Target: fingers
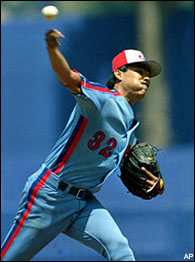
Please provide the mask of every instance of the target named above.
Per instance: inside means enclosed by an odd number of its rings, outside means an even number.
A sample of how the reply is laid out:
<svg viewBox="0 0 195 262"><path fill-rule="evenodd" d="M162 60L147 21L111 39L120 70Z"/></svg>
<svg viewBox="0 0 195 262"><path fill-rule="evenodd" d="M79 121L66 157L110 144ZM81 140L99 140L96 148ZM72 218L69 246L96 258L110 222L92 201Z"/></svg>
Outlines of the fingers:
<svg viewBox="0 0 195 262"><path fill-rule="evenodd" d="M148 178L148 179L145 180L145 188L148 189L152 188L158 180L158 178L151 173L151 172L146 169L147 168L142 167L141 169L147 174Z"/></svg>
<svg viewBox="0 0 195 262"><path fill-rule="evenodd" d="M151 189L155 184L158 180L159 179L150 172L150 171L143 167L141 167L141 171L142 170L147 174L148 178L148 179L145 180L145 186L143 186L147 189ZM159 192L160 195L163 194L163 193L165 189L164 183L162 177L160 180L160 183L158 183L161 190Z"/></svg>
<svg viewBox="0 0 195 262"><path fill-rule="evenodd" d="M142 170L147 174L150 179L150 180L154 180L155 182L159 179L157 177L153 175L153 174L144 167L141 167Z"/></svg>
<svg viewBox="0 0 195 262"><path fill-rule="evenodd" d="M56 29L51 29L53 30L49 30L46 34L46 38L45 38L47 45L49 48L53 48L59 45L60 45L59 39L57 38L64 38L64 36L60 31Z"/></svg>
<svg viewBox="0 0 195 262"><path fill-rule="evenodd" d="M46 34L46 36L59 37L65 38L64 37L64 36L60 31L56 29L51 29L53 30L49 30Z"/></svg>
<svg viewBox="0 0 195 262"><path fill-rule="evenodd" d="M153 181L146 179L145 183L146 181L146 183L149 187L149 188L153 186L154 185L156 181Z"/></svg>

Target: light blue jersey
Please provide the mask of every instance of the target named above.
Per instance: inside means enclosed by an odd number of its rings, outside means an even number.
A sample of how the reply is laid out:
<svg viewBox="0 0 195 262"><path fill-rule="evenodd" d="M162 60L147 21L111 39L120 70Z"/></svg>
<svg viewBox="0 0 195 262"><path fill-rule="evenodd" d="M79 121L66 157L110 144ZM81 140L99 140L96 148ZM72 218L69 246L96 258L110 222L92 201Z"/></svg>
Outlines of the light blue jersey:
<svg viewBox="0 0 195 262"><path fill-rule="evenodd" d="M28 261L51 241L60 233L65 234L70 237L77 240L87 246L92 248L98 252L109 261L135 261L134 255L128 243L127 239L122 233L108 211L97 199L93 193L98 192L108 176L119 169L119 165L126 149L135 142L134 136L134 132L139 123L134 120L134 115L131 107L120 93L114 90L111 90L102 85L88 81L85 77L81 75L81 84L82 94L75 95L76 104L68 122L59 139L43 164L36 172L29 177L25 185L15 220L2 245L2 250L1 257L2 261ZM80 198L83 191L90 191L89 197ZM63 183L67 185L67 188L62 188Z"/></svg>
<svg viewBox="0 0 195 262"><path fill-rule="evenodd" d="M111 90L100 84L89 81L81 73L81 84L82 94L75 95L76 105L64 130L45 162L46 166L62 180L72 184L77 187L88 188L88 189L96 187L101 184L108 175L119 165L125 150L128 144L131 143L131 139L134 135L134 131L138 124L134 125L134 114L132 108L123 96L115 90Z"/></svg>

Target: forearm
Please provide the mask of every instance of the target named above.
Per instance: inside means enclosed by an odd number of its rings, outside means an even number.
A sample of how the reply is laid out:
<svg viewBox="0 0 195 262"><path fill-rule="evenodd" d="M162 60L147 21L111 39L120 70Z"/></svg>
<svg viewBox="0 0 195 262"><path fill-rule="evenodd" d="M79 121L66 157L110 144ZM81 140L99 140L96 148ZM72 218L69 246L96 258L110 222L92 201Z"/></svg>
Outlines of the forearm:
<svg viewBox="0 0 195 262"><path fill-rule="evenodd" d="M61 82L66 85L68 84L71 78L71 70L67 61L60 51L57 47L53 48L51 48L47 47L48 52L51 64L54 71Z"/></svg>
<svg viewBox="0 0 195 262"><path fill-rule="evenodd" d="M59 44L60 44L58 38L61 37L65 37L57 30L51 30L46 34L46 38L47 48L51 64L53 69L61 83L67 87L73 94L76 94L81 93L81 88L80 83L81 79L79 74L76 73L71 70L67 61L63 55L58 48Z"/></svg>

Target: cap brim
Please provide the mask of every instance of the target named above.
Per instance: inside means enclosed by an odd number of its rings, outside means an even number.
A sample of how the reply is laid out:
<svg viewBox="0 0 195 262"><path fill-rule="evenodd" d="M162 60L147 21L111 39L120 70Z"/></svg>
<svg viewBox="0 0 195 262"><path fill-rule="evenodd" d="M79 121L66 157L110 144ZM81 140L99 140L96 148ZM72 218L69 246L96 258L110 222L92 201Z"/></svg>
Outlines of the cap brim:
<svg viewBox="0 0 195 262"><path fill-rule="evenodd" d="M138 66L144 65L142 66L147 68L148 68L148 69L150 73L150 75L148 76L152 77L156 76L161 72L161 68L160 64L155 61L150 60L146 60L146 61L135 62L133 63L129 63L129 65L140 65Z"/></svg>

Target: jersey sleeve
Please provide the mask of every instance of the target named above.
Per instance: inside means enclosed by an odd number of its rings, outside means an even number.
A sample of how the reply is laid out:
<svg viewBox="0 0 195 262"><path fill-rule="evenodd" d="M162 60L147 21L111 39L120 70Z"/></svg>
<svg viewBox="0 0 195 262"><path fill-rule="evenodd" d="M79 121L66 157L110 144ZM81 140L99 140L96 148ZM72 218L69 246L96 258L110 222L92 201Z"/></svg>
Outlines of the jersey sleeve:
<svg viewBox="0 0 195 262"><path fill-rule="evenodd" d="M72 70L80 75L81 79L81 87L82 93L80 94L75 95L75 98L81 109L84 113L88 113L96 111L101 111L102 108L107 100L107 99L120 95L117 91L108 89L107 87L101 84L94 82L90 81L84 76L80 73L75 70Z"/></svg>

